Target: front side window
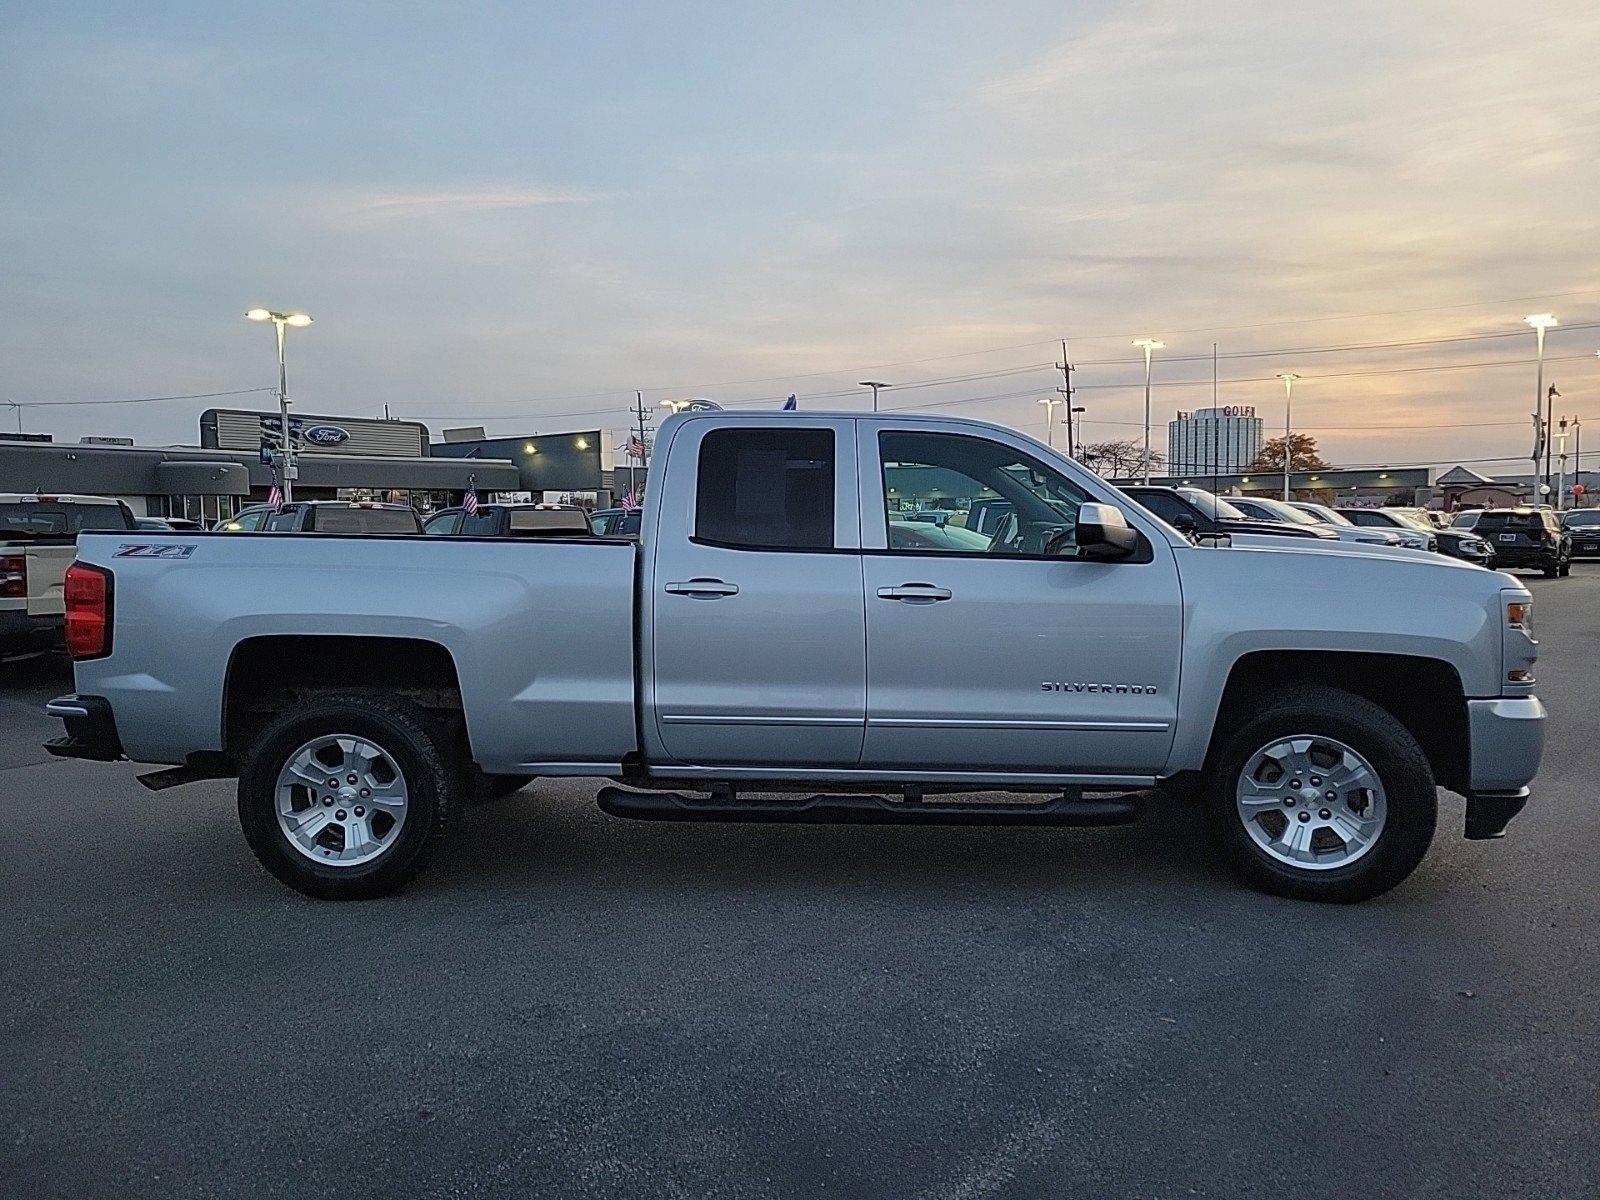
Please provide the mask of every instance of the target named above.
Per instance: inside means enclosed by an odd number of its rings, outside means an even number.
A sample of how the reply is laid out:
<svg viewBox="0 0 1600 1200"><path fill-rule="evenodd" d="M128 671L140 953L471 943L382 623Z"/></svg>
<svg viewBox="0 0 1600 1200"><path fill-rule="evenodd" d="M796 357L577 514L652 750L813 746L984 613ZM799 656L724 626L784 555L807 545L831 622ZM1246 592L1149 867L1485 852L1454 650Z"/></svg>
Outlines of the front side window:
<svg viewBox="0 0 1600 1200"><path fill-rule="evenodd" d="M455 533L460 525L463 515L461 511L440 513L429 519L424 526L424 534L437 536L442 535L448 536Z"/></svg>
<svg viewBox="0 0 1600 1200"><path fill-rule="evenodd" d="M890 549L920 554L937 553L996 554L1033 557L1070 556L1074 553L1077 512L1090 496L1059 472L1010 447L983 438L939 433L885 431L879 439ZM942 526L913 520L915 514L932 509L951 510L954 514Z"/></svg>
<svg viewBox="0 0 1600 1200"><path fill-rule="evenodd" d="M752 429L727 428L708 431L700 446L695 519L695 540L736 548L783 550L821 550L834 548L835 447L833 430L810 428Z"/></svg>

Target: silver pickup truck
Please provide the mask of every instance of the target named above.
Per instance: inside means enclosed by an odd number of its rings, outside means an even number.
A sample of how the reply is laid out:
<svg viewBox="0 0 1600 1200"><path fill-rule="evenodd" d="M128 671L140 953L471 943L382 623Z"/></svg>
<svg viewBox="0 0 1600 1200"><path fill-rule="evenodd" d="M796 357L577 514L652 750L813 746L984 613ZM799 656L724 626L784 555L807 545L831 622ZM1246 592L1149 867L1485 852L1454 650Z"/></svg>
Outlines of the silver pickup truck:
<svg viewBox="0 0 1600 1200"><path fill-rule="evenodd" d="M656 820L1091 825L1133 820L1157 784L1201 804L1219 852L1255 886L1288 896L1345 902L1373 896L1405 879L1435 833L1438 785L1465 796L1467 838L1496 838L1526 802L1542 749L1544 710L1534 695L1530 594L1511 577L1421 552L1265 537L1195 544L1077 463L1012 430L963 420L898 415L681 413L661 427L639 541L590 537L513 540L356 535L84 534L67 585L78 694L50 703L68 732L49 746L58 755L175 765L143 778L151 787L235 775L244 834L263 866L294 889L323 898L371 897L400 887L434 855L474 790L512 790L534 776L595 776L601 808L615 816ZM981 501L988 533L964 528L963 516Z"/></svg>

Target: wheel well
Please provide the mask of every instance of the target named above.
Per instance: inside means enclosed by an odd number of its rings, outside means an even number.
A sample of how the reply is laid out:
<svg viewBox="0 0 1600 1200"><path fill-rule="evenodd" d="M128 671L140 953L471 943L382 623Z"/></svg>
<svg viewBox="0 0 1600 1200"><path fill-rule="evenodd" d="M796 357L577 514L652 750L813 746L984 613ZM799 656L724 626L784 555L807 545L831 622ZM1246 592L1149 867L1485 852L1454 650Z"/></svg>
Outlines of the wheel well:
<svg viewBox="0 0 1600 1200"><path fill-rule="evenodd" d="M1286 684L1323 684L1355 693L1381 706L1405 725L1423 748L1439 785L1460 792L1469 779L1469 740L1465 694L1459 675L1452 665L1442 660L1402 655L1323 651L1263 651L1245 655L1233 665L1223 696L1211 746L1218 749L1227 732L1257 709L1260 696Z"/></svg>
<svg viewBox="0 0 1600 1200"><path fill-rule="evenodd" d="M346 636L288 635L250 638L235 646L226 677L224 695L224 742L226 754L236 762L263 726L286 707L320 692L372 690L385 696L406 698L441 719L454 734L467 741L459 679L453 659L444 645L420 639Z"/></svg>

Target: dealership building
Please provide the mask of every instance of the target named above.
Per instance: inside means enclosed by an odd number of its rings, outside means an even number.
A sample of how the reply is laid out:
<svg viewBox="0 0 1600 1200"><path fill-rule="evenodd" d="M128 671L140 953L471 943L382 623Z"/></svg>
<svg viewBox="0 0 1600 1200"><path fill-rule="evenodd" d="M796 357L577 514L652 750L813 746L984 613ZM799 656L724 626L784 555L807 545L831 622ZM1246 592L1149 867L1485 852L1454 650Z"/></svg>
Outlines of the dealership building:
<svg viewBox="0 0 1600 1200"><path fill-rule="evenodd" d="M1241 472L1256 460L1262 448L1263 423L1254 406L1223 406L1180 412L1168 426L1168 466L1172 474L1185 475L1231 474Z"/></svg>
<svg viewBox="0 0 1600 1200"><path fill-rule="evenodd" d="M122 439L99 438L70 443L0 435L0 492L92 494L123 499L137 515L186 517L210 524L265 499L279 475L279 465L267 462L263 447L281 447L282 427L277 413L216 409L201 414L199 446L143 447ZM518 490L523 479L515 463L483 453L468 461L431 455L427 427L417 422L295 414L290 430L298 476L294 483L295 499L393 500L429 510L458 504L469 487L482 494Z"/></svg>

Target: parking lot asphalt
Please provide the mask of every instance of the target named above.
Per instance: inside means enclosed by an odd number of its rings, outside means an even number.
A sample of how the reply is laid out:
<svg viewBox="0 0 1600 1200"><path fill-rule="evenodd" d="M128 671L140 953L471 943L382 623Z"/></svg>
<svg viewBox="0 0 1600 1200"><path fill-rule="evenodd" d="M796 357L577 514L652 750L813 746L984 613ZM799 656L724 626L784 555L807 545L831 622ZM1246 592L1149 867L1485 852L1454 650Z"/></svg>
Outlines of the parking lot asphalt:
<svg viewBox="0 0 1600 1200"><path fill-rule="evenodd" d="M232 784L215 782L154 794L135 784L136 767L50 760L38 743L60 731L41 704L72 685L62 660L36 657L0 669L0 1196L625 1196L630 1197L1593 1196L1600 1176L1600 720L1600 564L1580 563L1569 580L1532 579L1550 735L1534 801L1502 842L1463 842L1460 798L1443 797L1440 832L1424 865L1394 893L1357 907L1314 906L1247 892L1212 860L1193 811L1160 799L1140 824L1107 830L635 825L599 813L592 783L538 782L514 799L474 807L444 859L399 897L361 904L321 904L288 892L256 867L235 825Z"/></svg>

